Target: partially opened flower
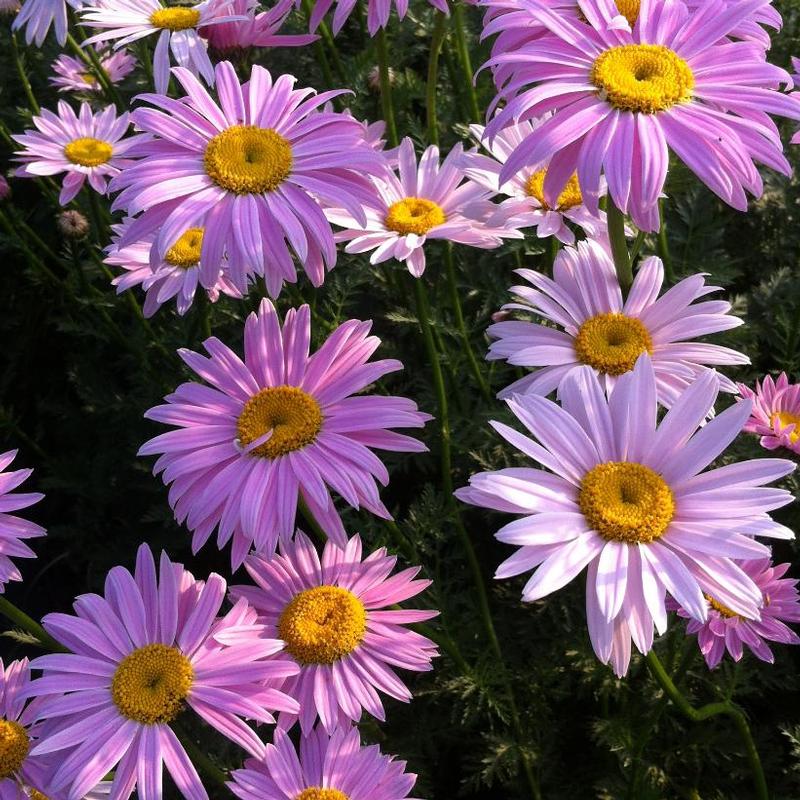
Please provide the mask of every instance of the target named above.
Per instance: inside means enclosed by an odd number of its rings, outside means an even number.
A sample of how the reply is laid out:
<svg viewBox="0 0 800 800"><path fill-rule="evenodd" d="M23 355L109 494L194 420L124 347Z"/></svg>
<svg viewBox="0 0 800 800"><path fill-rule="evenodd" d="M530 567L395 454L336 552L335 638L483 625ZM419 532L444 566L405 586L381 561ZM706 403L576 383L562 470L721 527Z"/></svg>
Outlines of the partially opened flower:
<svg viewBox="0 0 800 800"><path fill-rule="evenodd" d="M784 371L775 382L768 374L760 384L757 380L754 391L742 383L736 384L742 396L752 402L752 413L744 427L745 431L759 435L761 445L770 450L784 447L796 453L800 453L800 384L790 384L787 376Z"/></svg>
<svg viewBox="0 0 800 800"><path fill-rule="evenodd" d="M237 604L222 619L217 617L226 595L226 582L216 573L201 582L162 553L158 574L148 546L139 547L134 575L122 567L112 568L106 579L104 596L84 593L74 603L75 616L57 613L44 617L43 627L72 652L41 656L31 663L44 674L31 684L27 694L41 698L36 716L49 722L48 734L32 748L31 755L60 754L47 792L78 800L113 768L112 796L127 798L135 787L141 800L160 799L163 761L182 796L199 800L208 796L171 724L186 706L206 722L256 757L264 756L264 744L242 718L274 723L272 711L297 712L297 703L276 688L298 669L288 658L277 656L284 643L269 637L244 602Z"/></svg>
<svg viewBox="0 0 800 800"><path fill-rule="evenodd" d="M129 126L129 113L124 113L117 117L115 106L106 106L101 112L93 113L88 103L82 103L78 116L65 101L58 101L58 115L44 108L39 116L32 117L36 130L28 130L23 134L11 137L25 148L15 154L22 163L15 174L30 178L65 173L59 198L60 204L65 205L76 196L87 180L91 188L101 194L106 194L108 180L132 162L125 156L132 146L143 141L143 135L124 138Z"/></svg>
<svg viewBox="0 0 800 800"><path fill-rule="evenodd" d="M545 468L512 468L474 475L456 496L471 504L523 515L497 532L498 540L519 547L498 569L495 577L504 578L535 570L522 591L523 601L533 602L563 587L587 567L586 600L589 635L598 658L622 676L628 668L631 638L642 654L651 649L654 625L661 634L667 626L665 594L669 593L693 618L704 623L709 613L705 593L736 613L758 620L762 591L734 559L766 558L770 549L753 539L754 535L787 538L794 534L769 518L768 512L793 501L790 492L762 486L791 472L795 464L786 460L760 459L730 464L703 472L738 435L749 413L749 402L736 403L705 423L718 395L718 383L712 371L702 374L682 392L658 425L657 379L649 356L642 355L633 370L622 376L609 398L593 369L584 366L573 371L560 385L561 406L539 395L518 395L507 403L533 439L497 421L491 424L505 440Z"/></svg>
<svg viewBox="0 0 800 800"><path fill-rule="evenodd" d="M220 548L232 538L232 564L240 565L251 546L270 556L279 538L293 535L298 501L305 502L327 534L343 545L347 538L330 494L332 488L351 506L366 509L383 518L392 518L380 499L376 481L386 485L390 475L372 448L405 452L424 452L424 444L390 428L421 428L430 417L418 411L412 400L388 395L354 395L387 374L403 368L397 360L368 361L381 340L369 334L371 323L351 320L339 325L316 352L310 355L310 307L288 310L282 327L272 303L264 299L258 314L250 314L245 326L244 361L215 337L204 342L209 358L188 350L178 351L186 364L211 385L184 383L160 405L147 412L146 417L178 427L149 441L139 450L139 455L161 454L154 468L171 487L169 498L178 520L194 531L193 549L201 547L217 527Z"/></svg>
<svg viewBox="0 0 800 800"><path fill-rule="evenodd" d="M86 63L80 59L62 53L52 64L55 75L49 78L49 82L63 92L100 92L102 88L94 73L88 70ZM123 50L115 53L98 53L98 60L112 85L118 83L134 70L136 65L136 58Z"/></svg>
<svg viewBox="0 0 800 800"><path fill-rule="evenodd" d="M700 274L682 280L659 297L664 278L663 265L657 257L643 258L628 296L624 301L613 263L606 249L596 242L584 241L561 250L555 261L552 279L526 268L516 272L533 286L519 285L509 290L518 300L503 308L537 314L544 324L519 320L498 322L487 329L493 339L487 359L506 359L510 364L534 368L531 374L510 385L499 394L507 398L518 392L548 395L576 366L589 365L610 392L621 376L632 370L640 354L650 354L657 381L657 395L660 403L668 407L693 380L710 370L708 365L734 365L750 363L746 356L725 346L689 340L742 325L742 320L730 314L729 302L700 300L719 288L707 285ZM737 388L727 377L717 375L723 390L735 393Z"/></svg>
<svg viewBox="0 0 800 800"><path fill-rule="evenodd" d="M11 27L15 31L21 28L25 27L25 39L27 44L34 43L37 47L41 47L52 25L58 43L63 46L66 41L68 26L67 14L68 6L75 10L80 10L83 5L83 0L25 0Z"/></svg>
<svg viewBox="0 0 800 800"><path fill-rule="evenodd" d="M310 21L310 31L315 31L330 9L336 5L332 21L332 27L334 35L338 33L352 13L356 5L356 0L314 0ZM409 4L408 0L367 0L367 27L371 37L375 36L379 29L384 28L388 25L393 5L396 7L398 18L402 20L407 13ZM449 14L449 10L446 0L428 0L429 4L444 14ZM301 0L296 0L296 7L301 7Z"/></svg>
<svg viewBox="0 0 800 800"><path fill-rule="evenodd" d="M361 720L362 710L381 720L386 719L378 690L398 700L409 702L412 696L393 668L428 672L437 647L430 640L403 626L436 617L437 611L400 609L393 606L426 590L431 581L415 579L420 568L410 568L389 577L397 561L382 548L363 558L360 537L353 536L343 547L327 542L321 560L309 539L299 530L292 541L282 545L282 552L270 558L252 554L244 564L256 586L233 586L231 595L246 599L257 611L269 634L286 641L286 652L300 666L299 674L287 681L283 688L298 701L300 726L304 735L309 734L318 717L326 731Z"/></svg>
<svg viewBox="0 0 800 800"><path fill-rule="evenodd" d="M261 761L249 759L243 768L232 772L233 781L227 784L232 792L242 800L367 800L401 800L407 797L416 780L416 775L405 772L406 763L381 753L377 745L361 747L358 729L353 727L336 729L330 736L319 726L313 733L301 739L298 753L290 738L280 729L276 730L273 743L267 746L266 757Z"/></svg>

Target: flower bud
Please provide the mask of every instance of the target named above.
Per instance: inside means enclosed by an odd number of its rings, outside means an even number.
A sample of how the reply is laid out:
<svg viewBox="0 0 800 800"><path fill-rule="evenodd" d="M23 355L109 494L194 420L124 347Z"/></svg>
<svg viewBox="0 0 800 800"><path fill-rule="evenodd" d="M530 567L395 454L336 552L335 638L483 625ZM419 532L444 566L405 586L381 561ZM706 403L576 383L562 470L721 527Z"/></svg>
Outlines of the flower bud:
<svg viewBox="0 0 800 800"><path fill-rule="evenodd" d="M88 221L82 213L76 210L67 210L60 213L57 218L57 226L60 233L65 237L69 239L78 240L83 238L88 234L90 226Z"/></svg>

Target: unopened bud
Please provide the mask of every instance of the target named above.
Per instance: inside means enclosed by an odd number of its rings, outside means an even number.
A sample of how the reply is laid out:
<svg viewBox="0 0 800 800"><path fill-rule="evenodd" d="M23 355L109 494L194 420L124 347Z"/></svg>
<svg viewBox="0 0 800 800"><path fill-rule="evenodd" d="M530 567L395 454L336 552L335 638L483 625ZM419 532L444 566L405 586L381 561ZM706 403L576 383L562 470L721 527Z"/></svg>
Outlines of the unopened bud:
<svg viewBox="0 0 800 800"><path fill-rule="evenodd" d="M57 226L60 233L67 238L77 240L84 238L88 233L90 228L89 223L85 216L80 212L76 210L67 210L60 213L57 218Z"/></svg>
<svg viewBox="0 0 800 800"><path fill-rule="evenodd" d="M379 67L375 66L369 71L367 79L368 86L372 91L379 92L381 88L380 71ZM389 66L388 71L389 84L394 86L395 80L395 71Z"/></svg>
<svg viewBox="0 0 800 800"><path fill-rule="evenodd" d="M22 6L19 0L0 0L0 16L12 16L17 14Z"/></svg>
<svg viewBox="0 0 800 800"><path fill-rule="evenodd" d="M11 193L11 189L9 183L3 175L0 175L0 202L4 201L10 197Z"/></svg>
<svg viewBox="0 0 800 800"><path fill-rule="evenodd" d="M512 318L511 312L504 310L500 310L492 314L491 319L496 323L503 322L508 320Z"/></svg>

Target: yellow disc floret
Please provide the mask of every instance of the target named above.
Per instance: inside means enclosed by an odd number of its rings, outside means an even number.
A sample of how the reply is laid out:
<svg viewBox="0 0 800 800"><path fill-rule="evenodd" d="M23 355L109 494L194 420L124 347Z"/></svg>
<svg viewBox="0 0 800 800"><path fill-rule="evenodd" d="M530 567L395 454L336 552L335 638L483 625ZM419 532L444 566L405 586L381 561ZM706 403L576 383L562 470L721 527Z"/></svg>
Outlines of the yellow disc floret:
<svg viewBox="0 0 800 800"><path fill-rule="evenodd" d="M182 234L172 247L166 253L164 260L168 264L186 269L197 265L200 259L204 230L202 227L190 228Z"/></svg>
<svg viewBox="0 0 800 800"><path fill-rule="evenodd" d="M669 48L660 45L644 44L632 44L613 47L600 54L595 61L591 70L590 79L600 91L600 96L617 109L652 114L690 100L695 83L692 71L686 61Z"/></svg>
<svg viewBox="0 0 800 800"><path fill-rule="evenodd" d="M113 154L113 147L110 143L91 137L82 137L67 143L64 147L64 155L72 163L87 167L99 166L109 161Z"/></svg>
<svg viewBox="0 0 800 800"><path fill-rule="evenodd" d="M786 411L779 411L772 414L771 419L771 423L773 427L781 429L793 424L795 427L789 435L790 442L794 445L800 438L800 416Z"/></svg>
<svg viewBox="0 0 800 800"><path fill-rule="evenodd" d="M361 643L366 630L366 609L359 599L348 590L337 586L323 585L303 591L296 595L284 609L279 619L278 630L279 637L286 642L286 650L301 664L330 664L350 653Z"/></svg>
<svg viewBox="0 0 800 800"><path fill-rule="evenodd" d="M653 352L653 344L648 331L640 320L618 313L606 313L589 318L581 326L574 340L574 345L577 357L583 363L591 366L602 373L617 376L632 370L640 354Z"/></svg>
<svg viewBox="0 0 800 800"><path fill-rule="evenodd" d="M30 749L30 740L23 726L17 722L12 720L0 719L0 780L7 778L15 774L21 767Z"/></svg>
<svg viewBox="0 0 800 800"><path fill-rule="evenodd" d="M704 597L711 608L715 610L722 616L726 618L732 618L740 616L735 612L728 608L708 594L704 593Z"/></svg>
<svg viewBox="0 0 800 800"><path fill-rule="evenodd" d="M573 174L568 181L558 198L553 210L545 200L544 193L544 183L546 175L546 168L533 173L526 181L526 191L527 195L534 198L547 210L565 211L583 203L582 196L578 181L577 174Z"/></svg>
<svg viewBox="0 0 800 800"><path fill-rule="evenodd" d="M641 0L615 0L615 3L620 14L625 17L632 28L637 21L640 9Z"/></svg>
<svg viewBox="0 0 800 800"><path fill-rule="evenodd" d="M310 787L305 789L296 796L295 800L349 800L349 796L337 789L318 787Z"/></svg>
<svg viewBox="0 0 800 800"><path fill-rule="evenodd" d="M385 220L386 228L402 234L410 234L423 235L436 226L444 224L446 216L442 208L436 203L428 199L415 197L408 197L392 204L388 209Z"/></svg>
<svg viewBox="0 0 800 800"><path fill-rule="evenodd" d="M248 125L238 125L227 129L210 140L204 153L204 164L207 175L221 188L237 194L259 194L275 190L289 175L293 164L292 150L289 141L272 129Z"/></svg>
<svg viewBox="0 0 800 800"><path fill-rule="evenodd" d="M637 463L621 462L606 462L593 467L582 479L579 495L579 504L581 511L592 529L606 539L631 544L649 543L661 537L666 530L674 514L675 506L672 491L662 477L648 467Z"/></svg>
<svg viewBox="0 0 800 800"><path fill-rule="evenodd" d="M150 644L135 650L123 659L117 667L111 683L112 700L122 715L141 724L147 725L171 722L179 713L192 685L194 673L191 663L176 647L163 644Z"/></svg>
<svg viewBox="0 0 800 800"><path fill-rule="evenodd" d="M173 31L178 31L196 27L200 19L200 12L194 8L178 7L166 8L159 9L153 12L150 17L150 23L157 28L167 29Z"/></svg>

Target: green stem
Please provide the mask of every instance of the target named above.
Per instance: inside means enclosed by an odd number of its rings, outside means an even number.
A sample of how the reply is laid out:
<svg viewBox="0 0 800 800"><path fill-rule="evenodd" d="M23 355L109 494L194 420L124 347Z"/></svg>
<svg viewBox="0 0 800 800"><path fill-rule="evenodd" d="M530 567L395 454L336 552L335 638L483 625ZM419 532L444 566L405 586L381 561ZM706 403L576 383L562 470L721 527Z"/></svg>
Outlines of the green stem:
<svg viewBox="0 0 800 800"><path fill-rule="evenodd" d="M560 249L561 244L555 235L551 235L548 240L548 247L545 265L545 274L552 276L555 260Z"/></svg>
<svg viewBox="0 0 800 800"><path fill-rule="evenodd" d="M447 29L448 18L443 12L437 12L435 25L430 44L426 93L427 127L428 139L431 144L438 145L439 141L439 131L436 100L437 102L437 95L438 71L439 57Z"/></svg>
<svg viewBox="0 0 800 800"><path fill-rule="evenodd" d="M625 217L615 204L610 194L607 198L607 212L608 228L612 254L617 275L623 296L627 296L633 281L632 266L625 234Z"/></svg>
<svg viewBox="0 0 800 800"><path fill-rule="evenodd" d="M375 37L376 54L378 62L380 89L382 107L389 143L392 147L396 147L399 143L392 97L392 90L389 66L387 36L384 28L380 28Z"/></svg>
<svg viewBox="0 0 800 800"><path fill-rule="evenodd" d="M659 199L659 204L660 226L657 241L657 250L664 267L665 276L667 283L671 285L675 283L675 275L668 242L666 220L665 216L663 199Z"/></svg>
<svg viewBox="0 0 800 800"><path fill-rule="evenodd" d="M327 46L331 56L336 74L339 80L342 85L348 85L349 81L335 43L333 34L326 21L321 21L318 29L320 32L324 41Z"/></svg>
<svg viewBox="0 0 800 800"><path fill-rule="evenodd" d="M125 106L120 95L111 82L107 73L100 61L95 50L91 47L84 49L71 33L67 32L67 43L75 54L79 58L85 63L91 72L96 78L108 100L122 110Z"/></svg>
<svg viewBox="0 0 800 800"><path fill-rule="evenodd" d="M201 286L197 296L199 308L198 312L200 320L200 327L204 341L212 336L212 330L210 322L210 316L211 304L209 300L207 292Z"/></svg>
<svg viewBox="0 0 800 800"><path fill-rule="evenodd" d="M15 32L11 34L11 44L12 52L18 74L27 98L31 110L36 116L40 115L41 110L34 94L21 57Z"/></svg>
<svg viewBox="0 0 800 800"><path fill-rule="evenodd" d="M192 763L196 766L210 779L220 787L228 792L230 791L227 784L227 777L224 771L217 766L200 748L194 741L186 730L177 722L173 722L171 727L176 736L185 749Z"/></svg>
<svg viewBox="0 0 800 800"><path fill-rule="evenodd" d="M24 233L25 229L20 230L16 228L3 209L0 209L0 224L6 232L10 240L16 242L25 255L28 261L33 265L51 282L55 285L61 287L61 282L57 275L43 262L29 246L20 232Z"/></svg>
<svg viewBox="0 0 800 800"><path fill-rule="evenodd" d="M632 263L635 263L636 258L637 258L643 244L646 235L644 231L639 231L631 247L630 252L630 258Z"/></svg>
<svg viewBox="0 0 800 800"><path fill-rule="evenodd" d="M54 652L68 652L67 648L62 645L47 633L41 625L13 604L2 595L0 595L0 613L11 621L20 628L35 638L40 644L44 648Z"/></svg>
<svg viewBox="0 0 800 800"><path fill-rule="evenodd" d="M456 0L451 7L452 11L457 53L462 70L468 99L471 122L479 122L482 117L473 80L474 73L467 43L463 6L460 0Z"/></svg>

